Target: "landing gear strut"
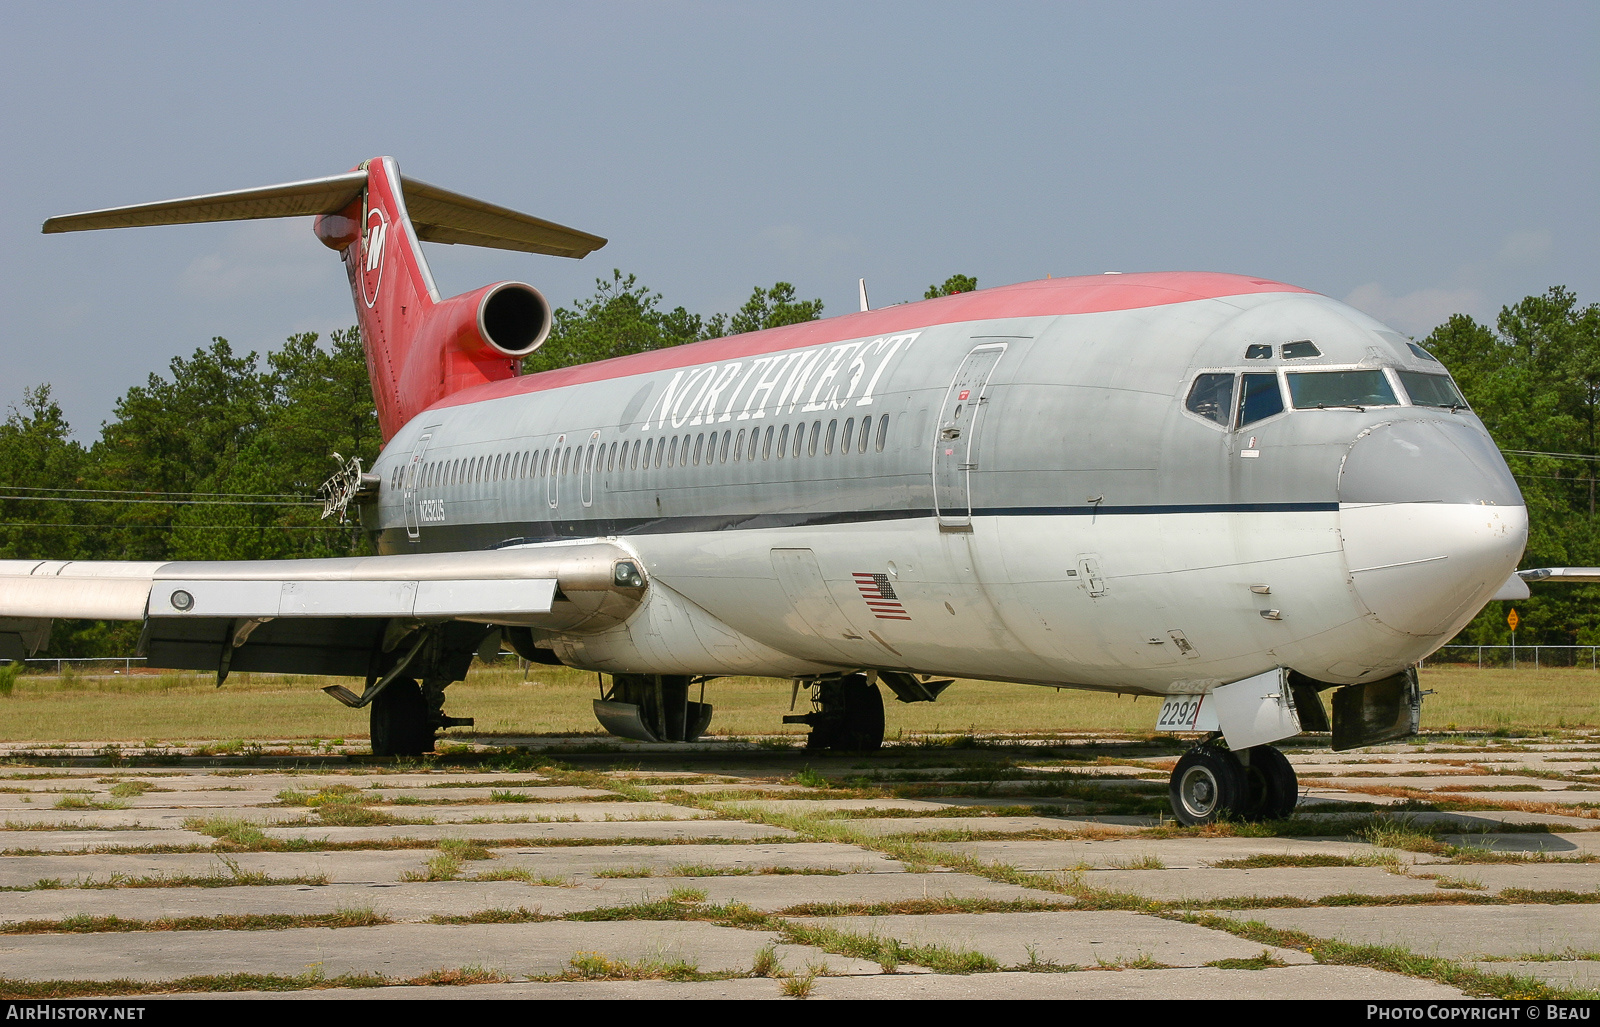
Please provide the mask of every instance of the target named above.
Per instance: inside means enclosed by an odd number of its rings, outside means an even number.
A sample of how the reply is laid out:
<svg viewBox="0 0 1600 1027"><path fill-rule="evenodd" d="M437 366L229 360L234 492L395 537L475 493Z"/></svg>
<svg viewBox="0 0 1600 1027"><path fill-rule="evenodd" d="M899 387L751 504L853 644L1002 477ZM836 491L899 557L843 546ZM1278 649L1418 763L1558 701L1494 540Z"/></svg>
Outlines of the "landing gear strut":
<svg viewBox="0 0 1600 1027"><path fill-rule="evenodd" d="M1169 786L1171 806L1178 821L1189 826L1208 824L1225 817L1252 820L1280 819L1292 813L1298 798L1298 782L1292 766L1279 750L1265 745L1252 747L1236 753L1214 742L1205 742L1181 756L1171 776Z"/></svg>
<svg viewBox="0 0 1600 1027"><path fill-rule="evenodd" d="M885 727L882 693L862 674L852 674L836 678L823 679L815 683L814 709L811 713L785 716L782 722L808 724L813 728L807 740L807 749L828 749L848 751L873 751L881 749Z"/></svg>

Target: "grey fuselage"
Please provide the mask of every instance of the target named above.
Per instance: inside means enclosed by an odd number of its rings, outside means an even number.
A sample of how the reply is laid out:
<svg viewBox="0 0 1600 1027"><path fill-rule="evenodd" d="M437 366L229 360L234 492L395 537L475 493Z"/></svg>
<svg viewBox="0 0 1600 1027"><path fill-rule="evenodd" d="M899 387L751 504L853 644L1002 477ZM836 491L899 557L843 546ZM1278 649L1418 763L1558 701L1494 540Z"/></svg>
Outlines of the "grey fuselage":
<svg viewBox="0 0 1600 1027"><path fill-rule="evenodd" d="M1398 373L1444 374L1391 329L1329 298L1296 291L1251 292L1114 309L1004 316L1004 289L980 293L1001 316L950 320L943 300L844 318L706 343L473 389L418 416L391 440L374 468L384 485L366 520L382 553L462 551L612 537L638 555L651 580L651 596L629 623L589 634L552 632L540 639L570 664L611 672L795 675L857 666L1161 694L1286 666L1322 681L1349 683L1393 673L1446 642L1515 569L1527 531L1521 496L1487 432L1471 410L1412 404ZM1394 403L1292 409L1288 372L1380 370ZM1239 424L1243 374L1259 392L1275 382L1283 410ZM1234 374L1229 407L1213 414L1194 395ZM1317 356L1285 358L1285 343L1312 341Z"/></svg>

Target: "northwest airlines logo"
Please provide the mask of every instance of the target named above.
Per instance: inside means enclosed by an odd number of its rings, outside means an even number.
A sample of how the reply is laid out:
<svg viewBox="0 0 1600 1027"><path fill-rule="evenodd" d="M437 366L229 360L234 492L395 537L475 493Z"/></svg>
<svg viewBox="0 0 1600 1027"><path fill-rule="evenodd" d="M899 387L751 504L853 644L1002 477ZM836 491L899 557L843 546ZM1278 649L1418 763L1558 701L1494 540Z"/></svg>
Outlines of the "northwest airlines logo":
<svg viewBox="0 0 1600 1027"><path fill-rule="evenodd" d="M708 365L677 371L643 419L642 431L764 418L769 414L781 417L797 409L807 412L871 405L879 380L893 357L910 349L920 331L721 364Z"/></svg>
<svg viewBox="0 0 1600 1027"><path fill-rule="evenodd" d="M361 278L363 300L369 309L375 304L381 284L385 251L386 236L389 225L388 217L381 208L373 208L368 212L365 230L365 240Z"/></svg>

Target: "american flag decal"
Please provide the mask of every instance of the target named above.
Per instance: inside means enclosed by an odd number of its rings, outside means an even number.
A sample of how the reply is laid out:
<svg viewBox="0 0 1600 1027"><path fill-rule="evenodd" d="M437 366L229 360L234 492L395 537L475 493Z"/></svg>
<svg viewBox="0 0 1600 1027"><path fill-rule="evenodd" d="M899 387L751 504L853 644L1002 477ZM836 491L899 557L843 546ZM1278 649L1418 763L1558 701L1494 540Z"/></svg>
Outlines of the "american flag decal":
<svg viewBox="0 0 1600 1027"><path fill-rule="evenodd" d="M853 576L857 587L876 619L901 620L912 620L899 601L886 573L854 572Z"/></svg>

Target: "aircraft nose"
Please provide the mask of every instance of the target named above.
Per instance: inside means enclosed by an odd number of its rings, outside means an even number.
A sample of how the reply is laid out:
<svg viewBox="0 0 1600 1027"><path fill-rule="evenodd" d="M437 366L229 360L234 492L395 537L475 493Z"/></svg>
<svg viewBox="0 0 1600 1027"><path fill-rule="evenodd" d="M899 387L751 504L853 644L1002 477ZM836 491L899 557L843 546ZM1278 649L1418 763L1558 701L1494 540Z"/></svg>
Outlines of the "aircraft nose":
<svg viewBox="0 0 1600 1027"><path fill-rule="evenodd" d="M1476 613L1518 566L1527 538L1527 513L1520 491L1490 437L1476 425L1459 421L1414 420L1379 425L1365 431L1352 443L1341 470L1339 489L1341 538L1351 579L1360 601L1385 625L1413 636L1451 635Z"/></svg>

